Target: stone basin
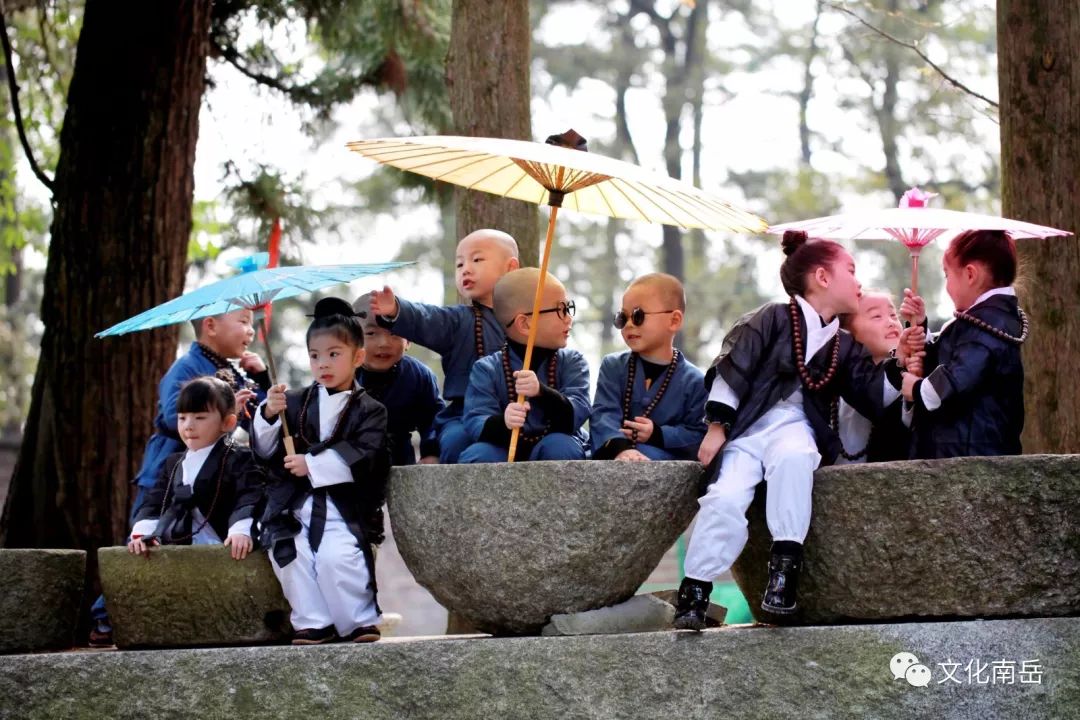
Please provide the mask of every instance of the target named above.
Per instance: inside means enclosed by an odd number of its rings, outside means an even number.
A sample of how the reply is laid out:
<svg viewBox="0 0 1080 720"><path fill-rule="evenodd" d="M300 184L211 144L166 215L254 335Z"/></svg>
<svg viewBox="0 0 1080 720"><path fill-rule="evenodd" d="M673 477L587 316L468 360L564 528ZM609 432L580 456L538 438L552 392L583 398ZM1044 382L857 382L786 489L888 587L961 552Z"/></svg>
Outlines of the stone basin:
<svg viewBox="0 0 1080 720"><path fill-rule="evenodd" d="M807 540L795 622L810 624L914 619L1075 615L1080 612L1080 455L1031 455L869 464L822 468L815 475L812 522ZM766 580L770 540L764 514L761 486L749 513L750 540L732 571L757 620L776 621L759 609Z"/></svg>
<svg viewBox="0 0 1080 720"><path fill-rule="evenodd" d="M629 463L606 461L416 466L393 469L389 484L389 514L398 548L414 578L450 611L462 615L478 629L495 634L538 634L552 615L579 612L613 605L631 598L694 516L701 466L694 462Z"/></svg>

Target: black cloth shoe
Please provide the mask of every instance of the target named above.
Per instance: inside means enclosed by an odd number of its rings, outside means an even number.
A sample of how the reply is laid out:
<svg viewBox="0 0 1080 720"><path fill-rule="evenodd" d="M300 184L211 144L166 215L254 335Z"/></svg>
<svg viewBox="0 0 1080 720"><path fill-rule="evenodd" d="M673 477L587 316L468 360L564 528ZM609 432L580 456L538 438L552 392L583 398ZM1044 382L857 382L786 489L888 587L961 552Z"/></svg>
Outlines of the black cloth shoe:
<svg viewBox="0 0 1080 720"><path fill-rule="evenodd" d="M334 642L339 639L334 626L329 626L322 628L311 628L296 630L293 636L292 645L313 645L324 644Z"/></svg>
<svg viewBox="0 0 1080 720"><path fill-rule="evenodd" d="M769 564L769 581L761 605L763 611L778 615L789 615L795 613L797 606L796 600L799 575L802 566L803 554L803 546L799 543L790 541L773 542Z"/></svg>
<svg viewBox="0 0 1080 720"><path fill-rule="evenodd" d="M709 603L709 599L712 589L712 583L698 580L687 577L683 579L678 592L676 609L673 624L676 629L700 631L706 627L706 615Z"/></svg>
<svg viewBox="0 0 1080 720"><path fill-rule="evenodd" d="M381 639L381 632L376 626L361 626L348 634L342 639L346 642L363 643L375 642Z"/></svg>

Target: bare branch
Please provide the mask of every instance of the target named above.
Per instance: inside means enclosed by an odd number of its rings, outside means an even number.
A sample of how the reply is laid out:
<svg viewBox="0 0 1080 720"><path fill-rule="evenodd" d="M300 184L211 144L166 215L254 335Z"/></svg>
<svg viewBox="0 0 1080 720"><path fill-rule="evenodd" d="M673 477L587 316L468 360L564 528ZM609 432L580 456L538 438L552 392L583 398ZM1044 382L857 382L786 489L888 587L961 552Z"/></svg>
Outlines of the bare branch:
<svg viewBox="0 0 1080 720"><path fill-rule="evenodd" d="M902 40L884 31L865 20L853 11L843 6L828 2L824 4L833 9L850 16L858 22L876 34L898 45L914 52L943 78L956 88L985 102L995 108L999 107L998 103L973 90L952 77L936 64L914 43Z"/></svg>
<svg viewBox="0 0 1080 720"><path fill-rule="evenodd" d="M14 118L19 139L34 174L50 192L54 192L54 181L45 174L37 163L27 138L18 98L19 87L16 81L13 63L13 54L8 35L6 19L0 11L0 42L2 42Z"/></svg>

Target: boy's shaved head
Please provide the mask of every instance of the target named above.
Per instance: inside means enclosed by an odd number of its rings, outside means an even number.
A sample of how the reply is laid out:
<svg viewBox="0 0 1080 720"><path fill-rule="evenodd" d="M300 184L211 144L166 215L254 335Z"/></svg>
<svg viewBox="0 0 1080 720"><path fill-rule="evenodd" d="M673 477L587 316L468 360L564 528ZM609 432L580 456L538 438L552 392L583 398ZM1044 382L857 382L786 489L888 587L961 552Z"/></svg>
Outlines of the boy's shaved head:
<svg viewBox="0 0 1080 720"><path fill-rule="evenodd" d="M665 273L650 273L633 280L627 289L638 287L643 288L661 300L666 309L685 311L686 303L684 286L676 277Z"/></svg>
<svg viewBox="0 0 1080 720"><path fill-rule="evenodd" d="M496 318L505 327L520 313L529 314L532 310L535 295L541 272L536 268L524 268L509 272L500 278L494 289L493 301ZM545 283L545 288L556 287L566 291L561 282L548 272Z"/></svg>
<svg viewBox="0 0 1080 720"><path fill-rule="evenodd" d="M480 241L488 242L496 246L506 253L508 257L519 258L519 251L518 246L515 240L512 236L505 232L493 229L480 229L470 233L460 240L458 246L459 253L463 246L472 245Z"/></svg>

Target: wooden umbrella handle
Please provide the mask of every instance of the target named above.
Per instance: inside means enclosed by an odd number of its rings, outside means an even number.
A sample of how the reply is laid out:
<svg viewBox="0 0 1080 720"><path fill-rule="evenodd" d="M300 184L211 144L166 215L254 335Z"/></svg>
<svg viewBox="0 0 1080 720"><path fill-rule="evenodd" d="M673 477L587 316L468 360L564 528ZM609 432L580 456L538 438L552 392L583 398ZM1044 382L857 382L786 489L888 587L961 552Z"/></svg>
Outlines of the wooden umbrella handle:
<svg viewBox="0 0 1080 720"><path fill-rule="evenodd" d="M529 368L533 351L539 318L540 307L542 300L557 214L559 208L555 205L551 205L547 233L541 261L540 274L535 293L529 332L523 364L523 368ZM514 461L521 428L513 428L511 435L507 463L513 463ZM525 397L519 393L517 400L519 404L525 402Z"/></svg>
<svg viewBox="0 0 1080 720"><path fill-rule="evenodd" d="M267 356L267 367L270 378L271 386L276 385L276 366L273 354L269 344L269 334L264 313L261 319L261 326L264 345ZM295 442L289 431L286 418L286 414L282 410L280 417L282 424L283 440L287 455L295 455Z"/></svg>

